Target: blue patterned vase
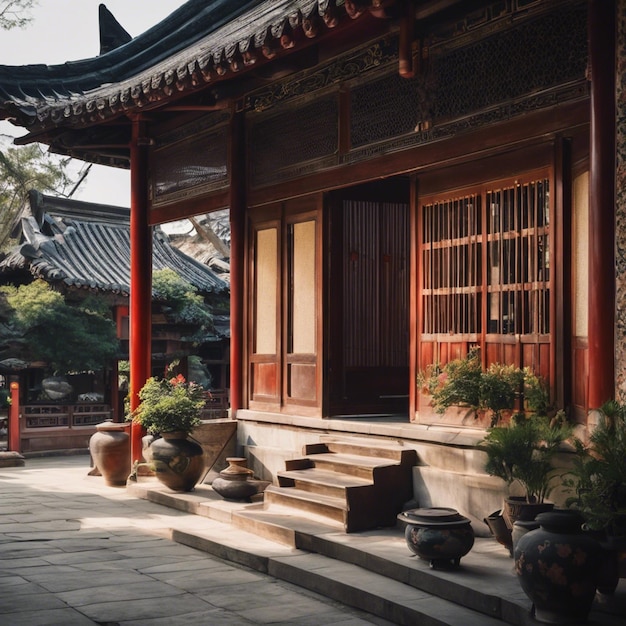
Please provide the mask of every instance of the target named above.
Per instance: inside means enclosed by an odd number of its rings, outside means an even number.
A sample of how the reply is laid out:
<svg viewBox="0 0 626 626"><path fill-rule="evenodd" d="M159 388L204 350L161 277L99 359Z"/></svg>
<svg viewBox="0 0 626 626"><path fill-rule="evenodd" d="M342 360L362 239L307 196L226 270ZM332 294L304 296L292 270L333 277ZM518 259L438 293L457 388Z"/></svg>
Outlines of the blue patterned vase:
<svg viewBox="0 0 626 626"><path fill-rule="evenodd" d="M555 510L548 513L540 513L536 519L540 528L525 533L517 542L514 549L515 569L523 590L532 601L535 619L540 622L554 624L579 624L586 620L595 597L602 561L602 551L600 543L582 530L583 517L573 510Z"/></svg>

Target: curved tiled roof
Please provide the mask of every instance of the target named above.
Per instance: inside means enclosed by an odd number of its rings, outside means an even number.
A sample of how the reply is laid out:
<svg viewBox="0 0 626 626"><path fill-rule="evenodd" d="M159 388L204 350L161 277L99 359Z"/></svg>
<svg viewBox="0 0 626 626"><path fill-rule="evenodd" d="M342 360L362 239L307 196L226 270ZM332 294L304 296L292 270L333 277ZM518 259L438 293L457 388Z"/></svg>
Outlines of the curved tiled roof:
<svg viewBox="0 0 626 626"><path fill-rule="evenodd" d="M34 277L41 278L50 283L61 283L68 287L108 292L128 297L130 290L130 226L128 209L45 196L31 191L31 215L21 219L22 243L0 261L0 273L21 270L29 271ZM178 275L198 289L203 294L227 292L229 286L208 268L172 246L164 233L156 227L153 237L153 267L155 271L167 268L173 269Z"/></svg>
<svg viewBox="0 0 626 626"><path fill-rule="evenodd" d="M173 96L179 97L199 89L209 83L221 80L301 45L325 31L380 6L394 4L395 0L190 0L167 18L141 35L98 57L54 66L36 65L17 67L0 66L0 118L12 118L15 123L35 132L58 126L86 127L127 112L141 110Z"/></svg>

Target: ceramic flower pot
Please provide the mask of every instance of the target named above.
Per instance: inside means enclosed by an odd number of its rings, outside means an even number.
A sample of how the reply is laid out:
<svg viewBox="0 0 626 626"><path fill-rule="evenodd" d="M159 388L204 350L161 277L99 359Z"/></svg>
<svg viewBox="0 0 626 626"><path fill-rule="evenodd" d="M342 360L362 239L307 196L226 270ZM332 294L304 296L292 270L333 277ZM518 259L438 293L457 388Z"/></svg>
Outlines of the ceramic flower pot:
<svg viewBox="0 0 626 626"><path fill-rule="evenodd" d="M406 524L405 531L405 538L409 549L421 558L429 561L432 568L458 567L461 557L467 554L471 549L474 543L474 533L469 519L459 514L455 509L447 508L420 508L406 511L397 515L398 519Z"/></svg>
<svg viewBox="0 0 626 626"><path fill-rule="evenodd" d="M573 510L556 510L551 512L539 514L536 519L540 527L525 534L516 542L514 553L515 570L523 590L532 601L535 619L540 622L552 624L578 624L585 621L590 611L596 592L603 557L600 543L582 530L583 517Z"/></svg>
<svg viewBox="0 0 626 626"><path fill-rule="evenodd" d="M157 479L173 491L184 492L193 490L203 474L205 467L202 447L197 443L187 438L186 434L181 432L173 432L171 433L162 433L160 439L156 439L150 444L151 460Z"/></svg>
<svg viewBox="0 0 626 626"><path fill-rule="evenodd" d="M511 496L505 499L502 514L507 525L512 530L516 521L533 521L539 514L550 511L554 509L554 503L527 501L525 497Z"/></svg>
<svg viewBox="0 0 626 626"><path fill-rule="evenodd" d="M131 469L130 448L130 437L128 433L128 424L106 421L96 425L96 431L89 440L89 450L95 466L99 471L108 486L125 486Z"/></svg>

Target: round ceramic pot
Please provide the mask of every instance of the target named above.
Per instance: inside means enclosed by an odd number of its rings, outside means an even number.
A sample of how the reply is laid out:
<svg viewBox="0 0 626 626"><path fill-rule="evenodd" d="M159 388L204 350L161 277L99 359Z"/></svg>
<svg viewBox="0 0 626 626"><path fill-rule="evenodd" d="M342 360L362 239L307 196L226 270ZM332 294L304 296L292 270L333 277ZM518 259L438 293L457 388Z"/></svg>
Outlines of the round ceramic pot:
<svg viewBox="0 0 626 626"><path fill-rule="evenodd" d="M130 448L130 437L127 431L128 424L106 421L96 425L96 431L89 440L89 450L95 466L102 476L106 484L110 486L125 486L131 469Z"/></svg>
<svg viewBox="0 0 626 626"><path fill-rule="evenodd" d="M233 501L249 501L251 496L255 495L257 491L256 485L248 480L253 471L247 468L247 459L244 457L229 457L225 460L229 463L228 467L221 471L217 477L212 481L212 489L225 499Z"/></svg>
<svg viewBox="0 0 626 626"><path fill-rule="evenodd" d="M455 509L447 508L419 508L409 510L398 514L398 519L406 524L405 531L405 539L410 550L421 558L429 561L431 568L458 567L461 558L470 551L474 543L474 533L469 519L459 514Z"/></svg>
<svg viewBox="0 0 626 626"><path fill-rule="evenodd" d="M205 468L203 450L200 444L187 438L185 433L179 432L161 433L161 438L153 441L150 445L151 462L154 468L157 479L173 491L184 492L193 490L203 474Z"/></svg>
<svg viewBox="0 0 626 626"><path fill-rule="evenodd" d="M536 516L542 513L550 511L554 509L554 504L546 502L528 502L524 496L514 496L505 498L503 509L503 516L506 523L512 531L515 522L519 520L524 521L531 521L535 520Z"/></svg>
<svg viewBox="0 0 626 626"><path fill-rule="evenodd" d="M512 552L514 552L515 547L520 538L528 532L538 529L540 525L537 520L525 521L527 520L518 520L513 524L513 529L511 534L512 544Z"/></svg>
<svg viewBox="0 0 626 626"><path fill-rule="evenodd" d="M573 510L555 510L537 515L538 529L529 531L518 540L514 550L515 570L523 590L532 601L535 619L540 622L552 624L577 624L585 621L593 603L603 558L600 543L582 530L583 517Z"/></svg>

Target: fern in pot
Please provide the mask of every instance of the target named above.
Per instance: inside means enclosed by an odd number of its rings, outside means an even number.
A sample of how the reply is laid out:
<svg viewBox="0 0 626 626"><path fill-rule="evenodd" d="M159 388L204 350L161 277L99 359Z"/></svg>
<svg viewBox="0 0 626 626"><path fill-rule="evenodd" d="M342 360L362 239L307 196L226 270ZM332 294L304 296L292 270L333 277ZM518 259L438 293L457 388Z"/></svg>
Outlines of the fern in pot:
<svg viewBox="0 0 626 626"><path fill-rule="evenodd" d="M561 449L563 443L573 436L573 427L564 420L564 414L552 419L546 416L517 414L508 424L491 427L480 445L488 457L484 468L488 474L503 479L509 487L518 486L524 495L518 496L510 495L505 499L503 517L510 529L516 520L529 521L534 520L537 514L553 508L553 504L546 500L555 486L554 459Z"/></svg>

